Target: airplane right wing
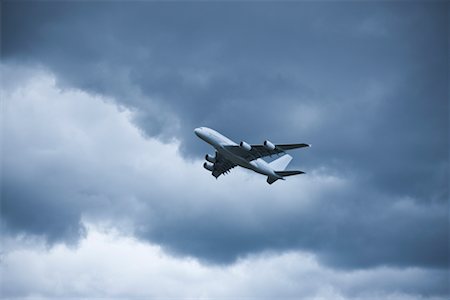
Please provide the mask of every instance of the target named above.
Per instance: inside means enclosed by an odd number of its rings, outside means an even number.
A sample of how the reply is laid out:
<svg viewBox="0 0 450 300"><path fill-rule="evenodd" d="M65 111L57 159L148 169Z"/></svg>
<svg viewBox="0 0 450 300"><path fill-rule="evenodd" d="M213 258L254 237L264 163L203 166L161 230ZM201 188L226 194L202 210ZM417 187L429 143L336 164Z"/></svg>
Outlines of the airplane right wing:
<svg viewBox="0 0 450 300"><path fill-rule="evenodd" d="M310 147L310 144L300 143L298 144L278 144L274 145L274 149L269 149L262 145L250 145L250 150L244 149L238 145L223 146L236 155L237 155L242 157L249 161L256 160L254 159L280 154L285 152L285 151L299 148Z"/></svg>
<svg viewBox="0 0 450 300"><path fill-rule="evenodd" d="M213 166L212 176L213 175L217 179L220 175L228 173L230 169L231 169L237 166L236 164L226 158L218 152L216 150L216 156L215 154L216 160Z"/></svg>

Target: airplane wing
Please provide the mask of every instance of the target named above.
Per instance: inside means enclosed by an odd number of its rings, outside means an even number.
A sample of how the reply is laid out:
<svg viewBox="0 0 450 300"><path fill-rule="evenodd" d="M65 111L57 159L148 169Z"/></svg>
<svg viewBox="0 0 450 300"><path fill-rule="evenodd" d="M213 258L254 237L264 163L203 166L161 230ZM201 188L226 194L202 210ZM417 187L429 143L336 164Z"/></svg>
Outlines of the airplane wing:
<svg viewBox="0 0 450 300"><path fill-rule="evenodd" d="M251 149L248 151L244 149L237 145L224 146L226 149L234 153L234 154L242 157L249 161L255 160L256 159L283 153L288 150L306 147L310 147L310 144L300 143L298 144L276 144L273 150L268 149L263 145L250 145Z"/></svg>
<svg viewBox="0 0 450 300"><path fill-rule="evenodd" d="M212 175L216 178L225 173L227 173L233 168L237 166L236 164L227 159L222 155L218 152L216 150L216 161L213 166L213 168Z"/></svg>

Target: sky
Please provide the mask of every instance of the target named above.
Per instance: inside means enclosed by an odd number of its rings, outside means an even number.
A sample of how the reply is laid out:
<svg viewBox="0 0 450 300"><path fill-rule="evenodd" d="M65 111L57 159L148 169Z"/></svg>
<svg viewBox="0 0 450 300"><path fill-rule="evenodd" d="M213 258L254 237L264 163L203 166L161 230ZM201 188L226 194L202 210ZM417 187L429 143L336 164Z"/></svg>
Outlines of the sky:
<svg viewBox="0 0 450 300"><path fill-rule="evenodd" d="M315 2L307 1L213 1L110 1L1 1L1 215L0 292L3 299L96 299L100 298L151 299L293 298L298 299L447 299L449 295L449 3L444 1ZM209 126L234 140L257 144L267 139L275 143L310 143L313 147L290 152L294 159L290 167L307 173L268 185L261 175L237 168L217 180L202 167L205 153L214 154L213 149L195 136L194 127Z"/></svg>

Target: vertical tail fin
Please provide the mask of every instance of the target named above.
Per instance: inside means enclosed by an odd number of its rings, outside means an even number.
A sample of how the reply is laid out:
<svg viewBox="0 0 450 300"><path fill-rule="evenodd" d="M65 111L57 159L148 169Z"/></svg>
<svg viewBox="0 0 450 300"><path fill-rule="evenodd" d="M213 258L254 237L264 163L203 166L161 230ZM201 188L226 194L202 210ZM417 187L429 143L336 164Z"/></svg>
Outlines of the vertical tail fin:
<svg viewBox="0 0 450 300"><path fill-rule="evenodd" d="M297 170L287 171L285 170L288 165L292 159L293 158L289 155L287 154L269 163L269 165L274 171L276 175L280 176L279 178L268 176L267 181L267 183L271 184L280 179L284 180L284 177L289 176L297 175L300 174L304 174L304 172L302 171L295 171Z"/></svg>
<svg viewBox="0 0 450 300"><path fill-rule="evenodd" d="M269 163L269 166L274 170L281 171L285 170L288 165L291 162L292 158L293 157L287 154Z"/></svg>

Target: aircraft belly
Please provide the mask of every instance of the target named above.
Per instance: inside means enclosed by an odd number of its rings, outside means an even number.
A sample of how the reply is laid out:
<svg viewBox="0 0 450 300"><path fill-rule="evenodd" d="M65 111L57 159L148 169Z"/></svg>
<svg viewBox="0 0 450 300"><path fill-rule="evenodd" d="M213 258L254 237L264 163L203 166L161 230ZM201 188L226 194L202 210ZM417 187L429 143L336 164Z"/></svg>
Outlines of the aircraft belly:
<svg viewBox="0 0 450 300"><path fill-rule="evenodd" d="M255 165L256 170L255 171L261 174L273 177L278 177L274 172L274 170L269 166L267 162L262 159L259 158L254 161L250 162Z"/></svg>

